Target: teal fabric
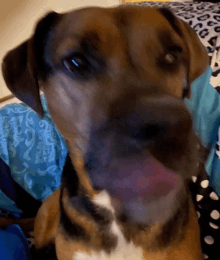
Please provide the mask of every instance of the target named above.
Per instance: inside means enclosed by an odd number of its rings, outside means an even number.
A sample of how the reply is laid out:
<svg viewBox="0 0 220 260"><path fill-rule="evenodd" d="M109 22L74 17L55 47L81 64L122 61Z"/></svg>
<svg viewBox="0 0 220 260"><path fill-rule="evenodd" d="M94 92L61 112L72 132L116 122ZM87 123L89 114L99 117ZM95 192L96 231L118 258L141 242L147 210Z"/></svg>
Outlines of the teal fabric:
<svg viewBox="0 0 220 260"><path fill-rule="evenodd" d="M209 82L213 70L209 67L205 72L205 73L198 78L192 83L191 90L191 99L185 99L185 103L193 114L194 124L194 128L196 132L200 138L203 144L210 149L208 160L206 164L206 170L210 177L211 181L211 185L214 187L218 194L220 194L220 167L217 167L215 149L218 135L218 131L220 122L220 96L218 92L213 88Z"/></svg>
<svg viewBox="0 0 220 260"><path fill-rule="evenodd" d="M39 117L33 110L23 103L19 104L11 104L4 107L0 110L0 156L5 163L10 167L13 178L19 184L31 195L38 200L43 200L51 194L60 186L60 180L67 153L66 145L63 137L59 133L56 127L53 123L49 112L47 106L44 96L42 94L41 98L45 114L42 120ZM12 208L11 202L7 204Z"/></svg>
<svg viewBox="0 0 220 260"><path fill-rule="evenodd" d="M10 212L16 217L20 217L20 216L22 212L21 210L17 208L16 203L9 198L0 190L0 209L3 209L6 211ZM1 213L1 210L0 211Z"/></svg>

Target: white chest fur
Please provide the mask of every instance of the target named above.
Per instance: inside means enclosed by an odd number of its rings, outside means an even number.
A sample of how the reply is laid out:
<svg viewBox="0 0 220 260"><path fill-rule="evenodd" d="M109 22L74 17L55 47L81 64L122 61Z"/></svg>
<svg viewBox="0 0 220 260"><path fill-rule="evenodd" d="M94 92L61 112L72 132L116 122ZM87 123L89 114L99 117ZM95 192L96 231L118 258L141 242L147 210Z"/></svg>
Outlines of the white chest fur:
<svg viewBox="0 0 220 260"><path fill-rule="evenodd" d="M127 242L124 237L119 226L117 225L116 221L113 221L110 228L112 233L116 235L118 239L117 245L115 249L109 254L103 251L98 252L94 251L89 254L82 252L76 252L73 256L73 260L135 260L143 260L143 251L140 247L136 247L133 243L134 242ZM109 196L107 192L103 191L102 191L95 197L93 201L97 206L106 208L114 213L114 209L111 205L110 197Z"/></svg>

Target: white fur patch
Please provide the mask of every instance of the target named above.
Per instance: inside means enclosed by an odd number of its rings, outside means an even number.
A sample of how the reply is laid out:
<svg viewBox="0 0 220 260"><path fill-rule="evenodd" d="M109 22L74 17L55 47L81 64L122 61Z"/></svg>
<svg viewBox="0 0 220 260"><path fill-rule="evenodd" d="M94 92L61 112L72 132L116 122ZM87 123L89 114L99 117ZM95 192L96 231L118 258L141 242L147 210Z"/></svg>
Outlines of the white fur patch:
<svg viewBox="0 0 220 260"><path fill-rule="evenodd" d="M98 251L93 251L89 254L82 252L76 252L73 256L73 260L135 260L143 260L143 251L140 247L136 247L133 243L133 242L128 243L125 239L120 227L116 222L114 219L113 221L110 228L111 232L116 235L118 240L116 248L109 254L103 251L97 252ZM114 213L114 209L111 204L111 200L110 197L106 191L102 191L93 199L93 203L94 203L98 206L106 208L112 212Z"/></svg>
<svg viewBox="0 0 220 260"><path fill-rule="evenodd" d="M100 207L105 208L109 210L113 213L115 212L113 207L111 203L111 200L109 194L104 190L102 191L101 191L97 194L93 200L92 200L94 204Z"/></svg>

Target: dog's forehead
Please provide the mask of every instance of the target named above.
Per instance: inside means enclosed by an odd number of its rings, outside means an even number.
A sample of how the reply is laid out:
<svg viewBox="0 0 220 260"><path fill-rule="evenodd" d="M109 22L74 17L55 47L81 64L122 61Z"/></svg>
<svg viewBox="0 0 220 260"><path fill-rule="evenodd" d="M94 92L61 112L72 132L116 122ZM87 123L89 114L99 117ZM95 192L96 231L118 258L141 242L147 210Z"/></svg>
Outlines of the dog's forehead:
<svg viewBox="0 0 220 260"><path fill-rule="evenodd" d="M84 8L64 14L62 16L61 20L56 27L52 39L54 47L55 47L57 60L66 56L74 50L77 51L82 46L86 44L95 49L102 51L108 55L117 47L128 41L137 41L137 37L143 45L156 37L158 37L158 33L164 31L172 31L172 27L163 15L155 8L146 7L146 8L134 6L122 6L114 8L104 8L98 7Z"/></svg>

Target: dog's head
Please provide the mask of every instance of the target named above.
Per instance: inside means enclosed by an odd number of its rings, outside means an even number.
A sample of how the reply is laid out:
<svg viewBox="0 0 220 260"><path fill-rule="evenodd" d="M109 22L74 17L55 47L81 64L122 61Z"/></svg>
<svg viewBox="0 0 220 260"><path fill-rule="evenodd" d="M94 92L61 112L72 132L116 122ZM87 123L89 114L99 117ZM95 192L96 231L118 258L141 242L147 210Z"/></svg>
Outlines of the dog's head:
<svg viewBox="0 0 220 260"><path fill-rule="evenodd" d="M123 204L129 214L138 220L145 221L149 207L145 207L159 198L166 198L171 201L184 180L190 177L195 169L196 159L196 142L192 127L192 121L188 111L184 105L183 98L190 97L190 86L193 80L203 73L208 65L208 56L196 34L188 25L173 15L169 10L134 6L123 6L115 8L85 8L64 14L50 13L39 22L33 36L21 45L7 54L3 62L3 75L8 86L14 95L31 107L42 117L43 111L39 95L39 88L43 89L53 120L68 143L70 154L74 153L76 145L81 151L89 177L94 189L106 189L119 204ZM161 205L168 205L166 200L161 200Z"/></svg>

